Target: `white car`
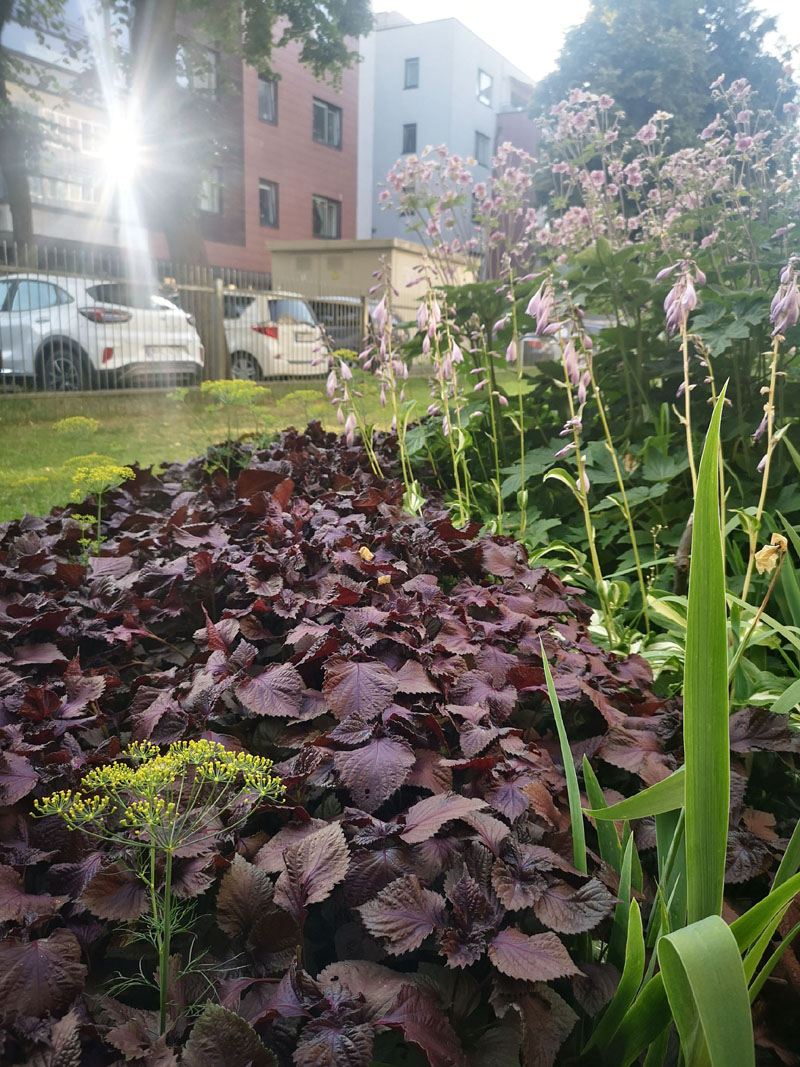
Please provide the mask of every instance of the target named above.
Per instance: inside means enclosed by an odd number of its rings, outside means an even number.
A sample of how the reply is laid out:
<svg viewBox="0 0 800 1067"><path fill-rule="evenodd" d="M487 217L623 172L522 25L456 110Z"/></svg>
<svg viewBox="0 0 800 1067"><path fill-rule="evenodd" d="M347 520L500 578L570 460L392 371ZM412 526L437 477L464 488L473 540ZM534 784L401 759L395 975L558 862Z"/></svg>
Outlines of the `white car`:
<svg viewBox="0 0 800 1067"><path fill-rule="evenodd" d="M156 384L199 381L203 369L204 349L189 316L169 300L153 294L148 287L132 283L46 274L0 274L0 380L30 380L45 388L60 391L87 389L102 383Z"/></svg>
<svg viewBox="0 0 800 1067"><path fill-rule="evenodd" d="M265 293L229 291L224 294L224 329L231 360L231 376L236 379L259 380L265 378L296 376L310 376L322 373L327 346L325 335L304 297L292 292L273 291Z"/></svg>

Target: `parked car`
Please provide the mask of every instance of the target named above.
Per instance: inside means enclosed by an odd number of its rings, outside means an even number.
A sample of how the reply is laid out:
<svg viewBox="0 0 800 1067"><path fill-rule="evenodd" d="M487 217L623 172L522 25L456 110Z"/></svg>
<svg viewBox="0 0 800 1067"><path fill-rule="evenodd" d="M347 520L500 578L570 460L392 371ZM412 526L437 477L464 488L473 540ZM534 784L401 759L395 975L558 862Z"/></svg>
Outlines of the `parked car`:
<svg viewBox="0 0 800 1067"><path fill-rule="evenodd" d="M364 298L351 296L327 296L321 297L309 298L309 303L318 321L325 331L331 347L335 349L346 349L356 353L362 351L367 343L376 340L373 318L378 302L374 297L368 300L366 311L369 320L365 322ZM411 330L411 324L401 321L394 312L392 316L393 336L396 344L402 343L410 338L416 330L415 326Z"/></svg>
<svg viewBox="0 0 800 1067"><path fill-rule="evenodd" d="M325 334L304 297L297 293L278 291L264 293L229 291L224 294L224 329L231 360L231 371L234 378L253 380L287 376L309 376L322 373L323 368L319 358L329 350Z"/></svg>
<svg viewBox="0 0 800 1067"><path fill-rule="evenodd" d="M196 382L201 375L205 355L200 339L187 314L170 301L152 293L148 287L131 283L37 273L0 275L0 377L7 379L34 379L40 386L60 391L73 391L112 381L121 384L151 384Z"/></svg>
<svg viewBox="0 0 800 1067"><path fill-rule="evenodd" d="M522 363L523 368L529 368L541 363L554 362L561 360L561 348L558 335L539 336L534 333L527 333L521 339ZM587 313L584 317L582 323L585 333L591 337L597 337L602 330L616 327L616 321L605 315L598 315ZM566 340L568 332L565 328L563 333Z"/></svg>

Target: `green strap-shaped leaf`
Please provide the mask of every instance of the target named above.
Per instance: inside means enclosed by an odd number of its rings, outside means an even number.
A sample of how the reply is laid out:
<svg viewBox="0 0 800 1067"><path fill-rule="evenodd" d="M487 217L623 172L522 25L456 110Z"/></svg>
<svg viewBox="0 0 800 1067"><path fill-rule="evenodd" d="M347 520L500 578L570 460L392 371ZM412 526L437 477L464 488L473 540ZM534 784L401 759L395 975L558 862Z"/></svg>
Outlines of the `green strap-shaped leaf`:
<svg viewBox="0 0 800 1067"><path fill-rule="evenodd" d="M624 967L631 902L631 880L633 851L635 847L632 834L628 838L621 867L618 900L615 910L612 929L609 937L608 956L609 961L621 971Z"/></svg>
<svg viewBox="0 0 800 1067"><path fill-rule="evenodd" d="M688 922L692 923L721 913L729 816L730 773L727 641L728 637L723 554L719 502L718 461L720 423L725 392L724 388L712 415L699 468L694 513L688 603L683 696L683 726L686 780L685 811Z"/></svg>
<svg viewBox="0 0 800 1067"><path fill-rule="evenodd" d="M629 1067L650 1045L658 1040L671 1021L670 1007L664 986L662 974L658 973L646 984L626 1014L619 1027L605 1058L605 1063L612 1067Z"/></svg>
<svg viewBox="0 0 800 1067"><path fill-rule="evenodd" d="M718 916L709 916L674 933L664 936L658 943L658 956L666 992L680 1039L687 1067L755 1067L755 1049L748 992L738 946L727 924Z"/></svg>
<svg viewBox="0 0 800 1067"><path fill-rule="evenodd" d="M628 924L624 966L618 987L613 997L585 1048L584 1053L597 1044L601 1049L606 1048L615 1035L641 984L644 972L645 954L642 923L638 902L634 900L631 904Z"/></svg>
<svg viewBox="0 0 800 1067"><path fill-rule="evenodd" d="M572 754L570 748L562 713L548 661L540 639L540 647L548 694L555 720L565 772L570 813L574 863L576 868L583 873L587 873L587 866L584 825L580 799L580 792Z"/></svg>
<svg viewBox="0 0 800 1067"><path fill-rule="evenodd" d="M736 940L740 953L746 951L762 934L776 914L782 910L800 891L800 874L795 874L775 888L765 897L732 923L730 929Z"/></svg>
<svg viewBox="0 0 800 1067"><path fill-rule="evenodd" d="M600 855L602 860L607 863L619 874L622 860L622 851L620 841L615 827L606 820L598 819L596 823L596 830ZM583 773L587 796L594 810L607 808L604 796L596 776L585 754L583 760Z"/></svg>
<svg viewBox="0 0 800 1067"><path fill-rule="evenodd" d="M749 997L751 1004L754 1002L767 980L783 954L800 931L800 923L796 923L767 961L755 980L751 984L749 992Z"/></svg>
<svg viewBox="0 0 800 1067"><path fill-rule="evenodd" d="M633 796L610 806L590 809L586 809L586 814L598 820L627 820L647 817L681 808L684 804L685 774L684 768L680 768L671 775Z"/></svg>
<svg viewBox="0 0 800 1067"><path fill-rule="evenodd" d="M770 709L773 714L789 714L800 701L800 678L789 686L777 699Z"/></svg>

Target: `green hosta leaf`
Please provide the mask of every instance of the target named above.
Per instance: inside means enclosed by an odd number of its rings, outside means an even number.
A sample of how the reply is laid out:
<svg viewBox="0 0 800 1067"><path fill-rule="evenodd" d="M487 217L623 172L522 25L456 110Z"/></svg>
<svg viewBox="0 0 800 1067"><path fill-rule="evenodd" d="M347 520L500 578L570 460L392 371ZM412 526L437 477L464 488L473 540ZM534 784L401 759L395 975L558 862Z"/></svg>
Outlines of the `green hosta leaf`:
<svg viewBox="0 0 800 1067"><path fill-rule="evenodd" d="M722 905L728 826L730 783L728 675L727 644L728 637L723 556L719 504L718 464L720 423L725 392L724 388L714 409L699 468L694 513L688 602L684 688L684 724L687 891L689 923L720 913Z"/></svg>
<svg viewBox="0 0 800 1067"><path fill-rule="evenodd" d="M754 1041L748 992L738 946L728 925L718 915L711 915L661 939L658 946L658 956L665 989L680 1038L687 1067L755 1067Z"/></svg>

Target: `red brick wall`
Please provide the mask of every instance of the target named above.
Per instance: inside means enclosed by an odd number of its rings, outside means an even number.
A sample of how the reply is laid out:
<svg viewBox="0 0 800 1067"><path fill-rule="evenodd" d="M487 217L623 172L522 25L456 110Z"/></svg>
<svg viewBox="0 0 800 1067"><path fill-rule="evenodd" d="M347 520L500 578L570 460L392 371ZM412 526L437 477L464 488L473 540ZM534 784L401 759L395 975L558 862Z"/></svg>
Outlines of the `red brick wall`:
<svg viewBox="0 0 800 1067"><path fill-rule="evenodd" d="M258 117L258 76L255 70L245 68L243 75L245 248L208 243L209 257L213 263L250 270L270 271L270 257L265 245L274 241L312 238L312 194L319 194L342 203L342 238L354 238L355 232L357 167L357 113L358 67L344 72L339 92L329 84L317 82L298 62L299 46L290 45L274 52L273 69L281 76L278 85L278 125L261 122ZM342 148L337 150L312 140L312 103L314 96L342 109ZM260 226L258 181L262 178L279 183L279 228Z"/></svg>

